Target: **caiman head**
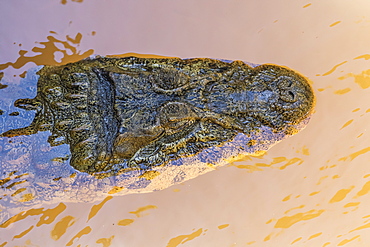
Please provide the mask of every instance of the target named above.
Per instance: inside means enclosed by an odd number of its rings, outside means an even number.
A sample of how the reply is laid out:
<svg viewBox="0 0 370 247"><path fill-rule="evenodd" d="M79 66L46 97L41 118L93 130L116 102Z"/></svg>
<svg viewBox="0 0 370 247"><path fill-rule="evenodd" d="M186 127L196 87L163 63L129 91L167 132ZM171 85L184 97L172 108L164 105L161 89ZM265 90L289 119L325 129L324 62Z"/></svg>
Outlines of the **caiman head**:
<svg viewBox="0 0 370 247"><path fill-rule="evenodd" d="M0 136L7 137L28 135L47 130L53 132L48 140L51 145L69 144L72 156L70 164L78 170L92 174L104 173L110 175L121 173L128 169L138 167L142 169L165 164L172 160L196 154L209 147L220 146L231 140L239 133L248 135L253 131L259 131L261 126L266 126L285 135L295 133L294 126L308 118L313 111L314 101L313 91L305 78L292 70L274 65L261 65L253 68L240 61L230 63L209 59L150 59L128 58L98 58L89 59L58 67L46 66L39 72L38 93L34 99L20 99L15 102L15 106L28 110L37 110L36 116L30 126L5 132Z"/></svg>

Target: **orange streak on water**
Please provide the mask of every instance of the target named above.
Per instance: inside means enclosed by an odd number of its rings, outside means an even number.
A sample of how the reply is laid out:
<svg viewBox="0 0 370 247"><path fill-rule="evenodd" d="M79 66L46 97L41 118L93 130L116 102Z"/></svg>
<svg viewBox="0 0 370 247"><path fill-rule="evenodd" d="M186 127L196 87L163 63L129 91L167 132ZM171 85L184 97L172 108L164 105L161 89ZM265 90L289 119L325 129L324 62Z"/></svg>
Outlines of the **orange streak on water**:
<svg viewBox="0 0 370 247"><path fill-rule="evenodd" d="M301 165L303 162L303 160L299 158L295 157L295 158L290 159L286 164L278 168L281 170L282 170L289 166L298 162L297 166L298 165Z"/></svg>
<svg viewBox="0 0 370 247"><path fill-rule="evenodd" d="M41 215L39 222L35 225L38 227L44 224L49 224L53 222L57 216L61 213L66 209L66 205L62 203L60 203L57 207L50 209L48 209L44 210L42 216Z"/></svg>
<svg viewBox="0 0 370 247"><path fill-rule="evenodd" d="M46 37L48 41L38 42L45 47L32 47L32 52L41 53L33 56L26 56L28 51L24 50L20 50L18 59L14 62L9 62L4 64L0 64L0 70L3 70L11 65L14 68L18 69L22 67L27 63L32 62L38 65L58 65L78 61L89 56L93 54L94 50L91 49L81 54L81 52L77 50L76 45L79 44L82 38L82 34L79 33L73 38L66 36L67 42L56 38L51 35ZM54 53L56 52L62 52L63 56L60 62L55 60ZM57 43L63 45L65 49L59 49L56 45ZM68 55L67 50L69 50L72 54ZM55 31L50 33L55 34Z"/></svg>
<svg viewBox="0 0 370 247"><path fill-rule="evenodd" d="M67 0L61 0L61 2L60 3L64 5L67 4ZM73 0L71 1L81 3L84 1L82 0Z"/></svg>
<svg viewBox="0 0 370 247"><path fill-rule="evenodd" d="M334 91L334 94L341 95L342 95L351 91L351 89L349 88L344 88L346 89L342 89Z"/></svg>
<svg viewBox="0 0 370 247"><path fill-rule="evenodd" d="M348 203L345 205L343 206L346 207L344 208L357 206L361 203L359 202L351 202L353 203Z"/></svg>
<svg viewBox="0 0 370 247"><path fill-rule="evenodd" d="M301 237L298 238L291 242L291 246L292 245L297 242L301 240L303 238Z"/></svg>
<svg viewBox="0 0 370 247"><path fill-rule="evenodd" d="M180 245L180 244L184 244L184 243L194 239L194 238L198 237L203 233L203 229L201 228L196 231L190 234L184 235L182 235L178 236L171 239L166 246L167 247L176 247Z"/></svg>
<svg viewBox="0 0 370 247"><path fill-rule="evenodd" d="M358 235L350 239L346 239L340 242L337 246L342 246L360 237L360 235Z"/></svg>
<svg viewBox="0 0 370 247"><path fill-rule="evenodd" d="M285 157L275 157L271 163L271 164L275 164L280 163L288 159Z"/></svg>
<svg viewBox="0 0 370 247"><path fill-rule="evenodd" d="M320 233L317 233L312 235L307 239L310 240L314 238L318 237L323 234L322 233L321 231Z"/></svg>
<svg viewBox="0 0 370 247"><path fill-rule="evenodd" d="M25 212L24 211L16 215L15 215L0 225L1 228L5 228L14 223L18 221L22 220L27 217L29 216L38 215L42 213L43 212L43 208L39 208L41 209L31 209Z"/></svg>
<svg viewBox="0 0 370 247"><path fill-rule="evenodd" d="M320 185L322 182L324 180L329 177L326 175L325 176L321 177L318 182L317 185Z"/></svg>
<svg viewBox="0 0 370 247"><path fill-rule="evenodd" d="M219 224L218 229L220 229L220 230L225 228L230 226L228 225L230 224L222 224L224 225L220 225Z"/></svg>
<svg viewBox="0 0 370 247"><path fill-rule="evenodd" d="M67 246L71 246L76 238L81 238L82 236L87 234L91 232L91 227L88 226L86 227L76 234L66 245Z"/></svg>
<svg viewBox="0 0 370 247"><path fill-rule="evenodd" d="M302 149L302 154L307 156L310 155L309 149L308 148L304 146Z"/></svg>
<svg viewBox="0 0 370 247"><path fill-rule="evenodd" d="M105 203L113 198L112 196L107 196L103 201L96 205L92 206L92 207L89 214L88 218L87 222L88 221L97 214L100 209L102 208Z"/></svg>
<svg viewBox="0 0 370 247"><path fill-rule="evenodd" d="M33 194L29 193L26 193L25 195L24 193L19 201L21 202L25 202L33 200L35 198Z"/></svg>
<svg viewBox="0 0 370 247"><path fill-rule="evenodd" d="M354 229L349 232L351 232L364 229L369 228L370 228L370 223L363 225Z"/></svg>
<svg viewBox="0 0 370 247"><path fill-rule="evenodd" d="M305 207L305 205L302 205L295 207L288 210L283 213L286 214L290 212L291 211L292 211L296 209L300 209Z"/></svg>
<svg viewBox="0 0 370 247"><path fill-rule="evenodd" d="M130 212L128 213L134 214L138 217L144 216L140 214L143 213L141 212L151 209L156 209L157 207L153 205L146 205L148 206L141 207L135 211Z"/></svg>
<svg viewBox="0 0 370 247"><path fill-rule="evenodd" d="M255 166L260 167L270 167L271 165L272 164L259 163L255 163Z"/></svg>
<svg viewBox="0 0 370 247"><path fill-rule="evenodd" d="M297 150L296 153L302 153L302 154L307 156L310 155L309 149L305 146L304 147L303 145L302 150Z"/></svg>
<svg viewBox="0 0 370 247"><path fill-rule="evenodd" d="M282 201L286 201L290 200L291 195L289 195L285 197Z"/></svg>
<svg viewBox="0 0 370 247"><path fill-rule="evenodd" d="M253 165L233 165L236 167L241 169L245 169L250 170L247 172L262 171L264 170Z"/></svg>
<svg viewBox="0 0 370 247"><path fill-rule="evenodd" d="M102 238L97 240L96 243L97 243L103 244L103 247L107 247L111 246L111 241L113 240L114 236L113 234L110 238Z"/></svg>
<svg viewBox="0 0 370 247"><path fill-rule="evenodd" d="M0 225L1 228L5 228L12 224L16 222L24 219L28 217L29 216L41 215L40 219L36 226L40 226L44 224L49 224L54 221L55 218L62 212L66 209L66 208L65 204L61 203L59 205L54 208L50 209L43 210L43 208L35 209L31 209L27 211L24 211L12 217Z"/></svg>
<svg viewBox="0 0 370 247"><path fill-rule="evenodd" d="M74 217L70 216L67 216L63 218L58 222L57 222L51 232L51 238L55 240L58 240L61 236L65 234L66 230L75 223Z"/></svg>
<svg viewBox="0 0 370 247"><path fill-rule="evenodd" d="M21 238L33 229L34 226L33 226L29 227L29 228L18 235L16 235L13 237L13 241L15 238Z"/></svg>
<svg viewBox="0 0 370 247"><path fill-rule="evenodd" d="M328 27L332 27L342 22L340 21L338 21L333 23Z"/></svg>
<svg viewBox="0 0 370 247"><path fill-rule="evenodd" d="M359 56L353 59L362 59L362 58L366 60L369 60L370 58L370 54L366 54Z"/></svg>
<svg viewBox="0 0 370 247"><path fill-rule="evenodd" d="M264 238L264 240L265 242L270 240L273 234L272 232L271 234L270 234Z"/></svg>
<svg viewBox="0 0 370 247"><path fill-rule="evenodd" d="M21 184L27 181L25 180L20 181L14 182L4 188L9 189L16 185Z"/></svg>
<svg viewBox="0 0 370 247"><path fill-rule="evenodd" d="M352 186L348 189L342 189L338 191L337 192L330 200L329 203L333 203L338 202L343 200L347 195L354 187L355 186Z"/></svg>
<svg viewBox="0 0 370 247"><path fill-rule="evenodd" d="M370 189L370 181L369 181L365 183L362 188L356 195L356 197L362 196L368 193L369 193Z"/></svg>
<svg viewBox="0 0 370 247"><path fill-rule="evenodd" d="M292 216L285 216L279 219L277 222L274 227L277 228L288 228L294 224L299 223L297 222L309 220L317 217L321 215L324 211L325 210L310 210L310 211L303 213L298 213Z"/></svg>
<svg viewBox="0 0 370 247"><path fill-rule="evenodd" d="M108 194L112 194L117 193L123 190L125 188L122 186L114 186L108 193Z"/></svg>
<svg viewBox="0 0 370 247"><path fill-rule="evenodd" d="M364 154L370 151L370 147L366 147L368 148L365 148L361 150L351 154L350 157L351 161L360 155Z"/></svg>
<svg viewBox="0 0 370 247"><path fill-rule="evenodd" d="M132 219L122 219L124 220L120 220L118 223L118 225L123 226L127 226L133 223L135 221Z"/></svg>
<svg viewBox="0 0 370 247"><path fill-rule="evenodd" d="M148 180L152 180L153 179L159 175L160 175L160 172L156 171L147 171L145 172L137 178L144 178Z"/></svg>
<svg viewBox="0 0 370 247"><path fill-rule="evenodd" d="M10 195L13 196L14 196L26 190L26 188L22 188L18 189L12 194Z"/></svg>
<svg viewBox="0 0 370 247"><path fill-rule="evenodd" d="M338 160L340 161L344 161L348 158L350 158L351 161L359 156L364 154L370 151L370 147L366 147L368 148L365 148L356 152L353 153L348 156L343 157Z"/></svg>
<svg viewBox="0 0 370 247"><path fill-rule="evenodd" d="M345 61L341 63L336 65L330 70L327 72L321 75L324 76L328 75L332 73L340 66L348 62L346 61Z"/></svg>
<svg viewBox="0 0 370 247"><path fill-rule="evenodd" d="M342 80L351 77L353 77L355 81L362 89L366 89L370 87L370 69L367 70L363 71L362 70L361 74L348 73L349 74L339 77L338 79Z"/></svg>

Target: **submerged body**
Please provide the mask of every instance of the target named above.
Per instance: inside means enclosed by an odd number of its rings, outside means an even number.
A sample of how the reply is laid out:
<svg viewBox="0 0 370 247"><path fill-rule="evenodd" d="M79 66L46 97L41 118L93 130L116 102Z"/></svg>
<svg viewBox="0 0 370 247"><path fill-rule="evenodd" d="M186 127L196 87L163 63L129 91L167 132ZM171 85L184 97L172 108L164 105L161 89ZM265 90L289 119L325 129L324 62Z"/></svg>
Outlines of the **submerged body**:
<svg viewBox="0 0 370 247"><path fill-rule="evenodd" d="M15 106L28 110L36 110L36 115L31 124L24 128L9 130L2 134L3 139L19 137L45 131L51 132L47 140L51 147L68 144L71 155L57 161L69 164L75 172L55 174L52 183L64 188L72 185L78 177L86 183L96 185L92 190L106 193L112 190L112 186L129 188L127 193L161 189L204 173L210 169L210 165L224 164L228 158L240 154L253 154L267 149L287 136L294 134L306 125L313 109L314 99L313 91L305 78L290 69L273 65L261 65L254 68L240 61L226 62L212 59L146 58L129 57L123 58L96 57L61 66L46 66L38 72L37 96L33 99L20 99L15 102ZM8 164L2 163L2 168L10 168ZM159 179L152 187L148 186L156 179Z"/></svg>

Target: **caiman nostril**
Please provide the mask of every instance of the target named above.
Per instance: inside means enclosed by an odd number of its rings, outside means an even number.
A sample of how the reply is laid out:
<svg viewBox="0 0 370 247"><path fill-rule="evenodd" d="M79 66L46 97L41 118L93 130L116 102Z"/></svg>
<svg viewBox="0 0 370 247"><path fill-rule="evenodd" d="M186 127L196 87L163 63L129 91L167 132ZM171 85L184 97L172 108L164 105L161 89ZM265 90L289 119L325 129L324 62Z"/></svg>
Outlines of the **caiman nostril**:
<svg viewBox="0 0 370 247"><path fill-rule="evenodd" d="M280 97L283 101L287 102L292 103L296 102L298 100L298 96L297 98L296 93L290 90L285 91L285 90L281 92L281 97Z"/></svg>

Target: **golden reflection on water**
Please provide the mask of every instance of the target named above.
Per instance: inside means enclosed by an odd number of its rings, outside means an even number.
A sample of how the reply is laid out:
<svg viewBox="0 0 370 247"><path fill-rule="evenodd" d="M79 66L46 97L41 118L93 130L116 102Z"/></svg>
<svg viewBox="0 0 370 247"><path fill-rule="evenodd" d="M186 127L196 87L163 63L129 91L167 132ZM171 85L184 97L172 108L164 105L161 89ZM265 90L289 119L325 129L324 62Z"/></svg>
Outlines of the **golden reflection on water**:
<svg viewBox="0 0 370 247"><path fill-rule="evenodd" d="M110 236L112 237L106 238L102 238L97 240L96 243L98 243L99 245L99 243L103 245L102 247L107 247L111 246L111 243L114 238L114 235Z"/></svg>
<svg viewBox="0 0 370 247"><path fill-rule="evenodd" d="M120 220L117 224L121 226L127 226L133 223L135 221L132 219L122 219L124 220Z"/></svg>
<svg viewBox="0 0 370 247"><path fill-rule="evenodd" d="M87 222L88 221L95 216L104 205L105 203L113 198L112 196L107 196L109 197L106 197L103 201L98 204L93 206L91 209L89 214L88 218Z"/></svg>
<svg viewBox="0 0 370 247"><path fill-rule="evenodd" d="M141 207L135 211L129 212L130 213L136 215L136 217L141 217L145 215L146 215L148 214L143 214L144 211L151 209L156 209L157 207L153 205L148 205L144 207Z"/></svg>
<svg viewBox="0 0 370 247"><path fill-rule="evenodd" d="M356 83L363 89L369 88L370 86L370 69L368 70L362 71L362 73L360 74L349 73L344 76L339 77L338 79L342 80L353 77Z"/></svg>
<svg viewBox="0 0 370 247"><path fill-rule="evenodd" d="M188 241L192 240L198 237L204 232L202 228L199 229L189 234L183 235L178 236L171 239L166 246L167 247L176 247L187 242Z"/></svg>
<svg viewBox="0 0 370 247"><path fill-rule="evenodd" d="M253 164L249 165L244 165L245 162L242 163L244 164L239 164L240 160L239 161L231 163L231 166L234 166L241 169L247 169L249 173L250 172L259 171L263 171L263 167L267 167L277 169L283 170L292 165L300 165L304 162L302 158L294 157L289 159L285 157L274 157L270 163L264 163L256 162ZM308 149L303 147L301 152L305 155L308 155L309 153ZM242 159L243 160L254 161L252 157L254 156L247 156ZM299 152L301 151L296 151Z"/></svg>
<svg viewBox="0 0 370 247"><path fill-rule="evenodd" d="M60 3L64 5L68 3L67 0L61 0L61 2ZM81 3L84 1L82 0L71 0L72 2L76 2Z"/></svg>
<svg viewBox="0 0 370 247"><path fill-rule="evenodd" d="M22 238L34 229L45 224L51 224L66 208L66 204L60 203L55 208L47 209L41 208L28 210L20 213L12 217L0 225L0 228L7 228L14 225L20 228L24 228L24 223L20 222L28 217L39 216L37 223L33 224L26 229L19 233L16 233L12 238L13 240ZM57 241L61 239L61 237L67 233L75 223L81 220L71 215L67 215L54 224L50 234L51 239ZM112 196L108 196L98 204L92 205L86 222L90 221L102 208L108 201L112 199ZM77 241L85 235L89 235L92 231L91 226L86 226L75 234L64 246L72 246L76 240ZM153 205L145 205L147 206L140 207L134 211L128 212L134 215L138 218L150 215L145 211L156 209L157 207ZM167 246L177 246L177 242L181 239L180 242L185 242L194 238L197 233L198 232L187 235L179 236L171 240ZM99 243L106 247L111 246L111 242L114 238L114 235L107 238L98 238L95 243ZM134 223L135 219L124 219L118 221L117 226L128 226ZM223 229L229 226L227 225L229 224L219 225L219 229ZM0 246L6 246L8 242L2 242ZM72 230L76 233L75 229Z"/></svg>
<svg viewBox="0 0 370 247"><path fill-rule="evenodd" d="M78 46L81 41L82 37L82 33L77 33L74 38L73 38L68 35L62 39L57 38L58 34L54 31L50 31L50 35L46 37L47 41L36 42L43 47L36 46L32 48L31 52L24 50L20 50L18 59L14 62L9 62L4 64L0 64L0 70L4 70L10 66L16 69L21 69L26 63L32 62L38 65L60 65L72 62L78 61L91 55L95 52L92 48L82 53L78 50ZM37 53L33 55L29 55L28 53ZM55 57L59 55L59 58Z"/></svg>
<svg viewBox="0 0 370 247"><path fill-rule="evenodd" d="M51 235L52 239L56 241L56 240L60 239L61 236L64 235L68 228L70 227L76 222L75 217L71 216L65 216L65 217L60 220L60 221L56 223L51 232Z"/></svg>
<svg viewBox="0 0 370 247"><path fill-rule="evenodd" d="M84 228L75 235L66 245L67 246L73 246L71 245L75 242L74 241L76 238L79 239L84 235L86 235L90 233L92 229L91 228L90 226L87 226Z"/></svg>

